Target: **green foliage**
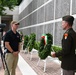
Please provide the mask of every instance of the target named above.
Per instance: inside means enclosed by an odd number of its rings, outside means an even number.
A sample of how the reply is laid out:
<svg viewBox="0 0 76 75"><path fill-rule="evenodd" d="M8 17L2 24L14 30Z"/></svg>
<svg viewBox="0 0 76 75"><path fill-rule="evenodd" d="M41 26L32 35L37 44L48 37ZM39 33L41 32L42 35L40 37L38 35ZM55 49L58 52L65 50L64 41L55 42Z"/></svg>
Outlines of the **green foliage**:
<svg viewBox="0 0 76 75"><path fill-rule="evenodd" d="M24 0L17 0L17 5L21 5L19 4Z"/></svg>
<svg viewBox="0 0 76 75"><path fill-rule="evenodd" d="M29 40L29 36L27 35L25 35L24 38L24 44L23 48L24 50L27 46Z"/></svg>
<svg viewBox="0 0 76 75"><path fill-rule="evenodd" d="M11 10L13 10L15 6L19 5L22 0L0 0L0 15L3 16L1 15L5 15L7 14L3 12L7 9L4 7L7 7Z"/></svg>
<svg viewBox="0 0 76 75"><path fill-rule="evenodd" d="M58 46L52 46L52 49L56 52L60 51L61 49L62 51L62 48Z"/></svg>
<svg viewBox="0 0 76 75"><path fill-rule="evenodd" d="M19 32L20 36L20 40L22 43L23 39L23 35L22 31Z"/></svg>
<svg viewBox="0 0 76 75"><path fill-rule="evenodd" d="M36 41L35 40L34 49L39 50L39 46L40 42Z"/></svg>
<svg viewBox="0 0 76 75"><path fill-rule="evenodd" d="M40 41L39 52L42 52L44 48L45 44L44 43L44 39L42 37Z"/></svg>
<svg viewBox="0 0 76 75"><path fill-rule="evenodd" d="M62 50L62 48L58 46L52 46L53 51L57 52L61 50ZM59 56L58 58L61 62L62 57L63 56Z"/></svg>
<svg viewBox="0 0 76 75"><path fill-rule="evenodd" d="M35 33L31 33L30 38L29 36L29 41L27 46L28 46L30 52L34 47L34 43L35 44L36 37Z"/></svg>
<svg viewBox="0 0 76 75"><path fill-rule="evenodd" d="M49 54L50 56L51 51L51 47L52 45L53 39L52 35L48 33L47 35L46 33L47 39L47 44L45 46L44 39L45 38L41 38L40 43L39 49L39 53L38 53L40 58L43 59L45 59Z"/></svg>

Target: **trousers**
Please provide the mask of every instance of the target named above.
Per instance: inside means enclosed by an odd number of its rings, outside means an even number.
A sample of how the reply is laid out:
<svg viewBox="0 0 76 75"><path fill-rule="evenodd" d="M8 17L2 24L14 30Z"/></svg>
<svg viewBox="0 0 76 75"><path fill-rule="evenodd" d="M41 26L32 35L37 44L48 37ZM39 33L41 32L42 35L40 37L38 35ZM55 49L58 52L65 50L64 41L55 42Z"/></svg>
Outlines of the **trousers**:
<svg viewBox="0 0 76 75"><path fill-rule="evenodd" d="M4 75L8 75L8 70L9 70L10 74L11 75L16 75L15 71L17 66L18 60L18 56L15 56L11 53L6 53L5 58L7 65L8 69L7 71L7 68L5 67Z"/></svg>
<svg viewBox="0 0 76 75"><path fill-rule="evenodd" d="M71 70L64 70L63 68L63 75L75 75L75 71Z"/></svg>

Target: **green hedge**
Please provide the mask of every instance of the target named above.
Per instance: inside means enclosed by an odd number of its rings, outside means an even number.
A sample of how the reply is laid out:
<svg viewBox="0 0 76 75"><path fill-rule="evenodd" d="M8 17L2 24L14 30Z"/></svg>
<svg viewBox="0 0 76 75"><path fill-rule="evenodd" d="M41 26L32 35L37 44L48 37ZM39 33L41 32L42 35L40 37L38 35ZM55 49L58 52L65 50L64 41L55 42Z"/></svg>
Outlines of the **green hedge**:
<svg viewBox="0 0 76 75"><path fill-rule="evenodd" d="M53 51L57 52L61 50L62 50L62 48L58 46L52 46ZM58 58L61 62L62 57L60 56Z"/></svg>
<svg viewBox="0 0 76 75"><path fill-rule="evenodd" d="M24 38L24 44L23 49L27 48L27 45L29 40L29 36L27 35L25 35Z"/></svg>

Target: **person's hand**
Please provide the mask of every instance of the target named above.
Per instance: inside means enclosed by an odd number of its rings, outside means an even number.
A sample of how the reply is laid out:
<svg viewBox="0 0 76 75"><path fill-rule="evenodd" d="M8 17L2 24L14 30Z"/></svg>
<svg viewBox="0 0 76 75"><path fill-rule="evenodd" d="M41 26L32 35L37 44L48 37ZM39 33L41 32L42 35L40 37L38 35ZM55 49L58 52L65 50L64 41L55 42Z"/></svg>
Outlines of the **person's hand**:
<svg viewBox="0 0 76 75"><path fill-rule="evenodd" d="M19 54L18 50L17 52L13 52L14 57L15 56L18 56L18 52Z"/></svg>
<svg viewBox="0 0 76 75"><path fill-rule="evenodd" d="M55 52L51 52L51 56L54 57L56 57Z"/></svg>

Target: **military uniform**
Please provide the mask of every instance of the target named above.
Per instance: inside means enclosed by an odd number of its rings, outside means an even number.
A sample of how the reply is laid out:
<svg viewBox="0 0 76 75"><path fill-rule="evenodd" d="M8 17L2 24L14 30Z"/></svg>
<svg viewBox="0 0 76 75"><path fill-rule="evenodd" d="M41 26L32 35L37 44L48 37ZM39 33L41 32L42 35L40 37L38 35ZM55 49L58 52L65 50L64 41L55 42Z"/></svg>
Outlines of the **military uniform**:
<svg viewBox="0 0 76 75"><path fill-rule="evenodd" d="M75 31L71 28L69 29L64 33L62 41L62 50L61 51L56 53L57 58L58 56L62 56L62 60L61 67L66 70L76 70L76 54L75 50L76 46L76 35Z"/></svg>

